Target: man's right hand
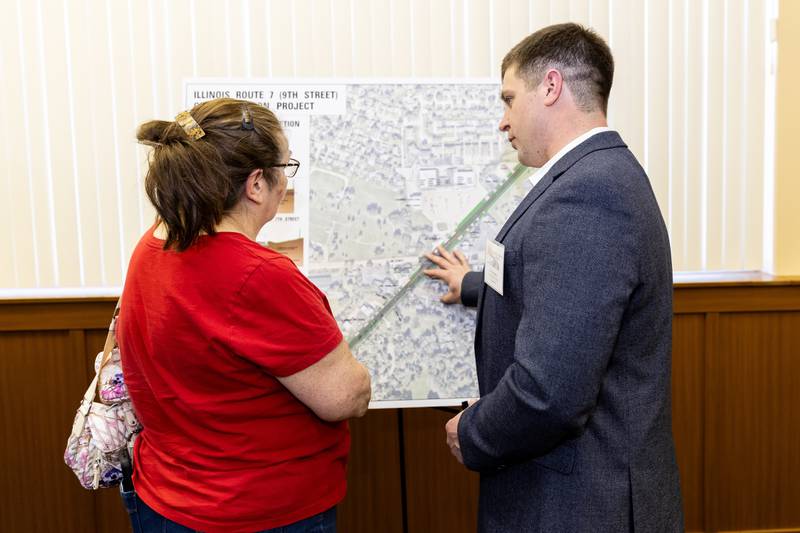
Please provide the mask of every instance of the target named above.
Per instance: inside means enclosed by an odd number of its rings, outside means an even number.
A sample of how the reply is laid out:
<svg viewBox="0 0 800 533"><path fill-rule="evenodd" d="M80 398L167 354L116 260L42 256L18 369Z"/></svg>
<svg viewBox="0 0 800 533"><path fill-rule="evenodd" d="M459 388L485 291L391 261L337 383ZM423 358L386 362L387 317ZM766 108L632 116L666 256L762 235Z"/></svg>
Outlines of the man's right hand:
<svg viewBox="0 0 800 533"><path fill-rule="evenodd" d="M440 268L424 269L424 274L431 278L440 280L447 284L449 291L441 297L441 301L446 304L461 303L461 287L464 276L471 270L470 266L465 256L459 251L448 252L443 246L439 245L437 248L438 255L431 253L425 253L424 256Z"/></svg>

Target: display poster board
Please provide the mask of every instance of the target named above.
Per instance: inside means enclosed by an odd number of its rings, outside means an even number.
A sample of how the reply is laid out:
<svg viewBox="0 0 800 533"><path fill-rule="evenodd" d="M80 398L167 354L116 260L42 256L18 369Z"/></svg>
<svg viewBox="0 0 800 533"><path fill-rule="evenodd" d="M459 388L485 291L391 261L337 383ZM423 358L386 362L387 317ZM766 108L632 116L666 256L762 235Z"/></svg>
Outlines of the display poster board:
<svg viewBox="0 0 800 533"><path fill-rule="evenodd" d="M272 80L191 79L184 82L186 107L221 96L251 100L272 110L282 122L293 156L301 164L275 219L267 224L258 236L259 242L291 257L306 275L326 293L335 316L356 357L371 370L373 390L371 408L458 405L462 400L478 396L473 347L475 312L460 305L446 306L439 301L446 288L421 274L430 265L421 255L440 244L463 251L475 269L482 269L486 240L493 237L530 187L529 170L518 164L515 153L497 126L502 114L498 82L451 80Z"/></svg>

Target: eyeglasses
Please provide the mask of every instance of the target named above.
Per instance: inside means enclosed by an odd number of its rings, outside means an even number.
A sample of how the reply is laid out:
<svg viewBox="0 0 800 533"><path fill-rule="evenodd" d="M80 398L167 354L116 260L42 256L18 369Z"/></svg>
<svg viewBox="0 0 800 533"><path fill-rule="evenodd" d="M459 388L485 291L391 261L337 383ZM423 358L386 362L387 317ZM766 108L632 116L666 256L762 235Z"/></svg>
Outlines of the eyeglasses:
<svg viewBox="0 0 800 533"><path fill-rule="evenodd" d="M273 165L271 168L283 168L285 174L287 178L291 178L295 176L298 170L300 165L299 161L293 158L290 158L288 163L284 164Z"/></svg>

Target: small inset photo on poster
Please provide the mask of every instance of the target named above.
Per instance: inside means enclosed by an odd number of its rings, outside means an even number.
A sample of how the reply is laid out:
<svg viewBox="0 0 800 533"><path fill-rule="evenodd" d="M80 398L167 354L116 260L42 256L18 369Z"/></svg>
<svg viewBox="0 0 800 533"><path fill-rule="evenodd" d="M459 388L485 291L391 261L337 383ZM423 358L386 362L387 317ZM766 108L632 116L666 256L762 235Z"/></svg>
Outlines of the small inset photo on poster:
<svg viewBox="0 0 800 533"><path fill-rule="evenodd" d="M293 214L295 210L295 192L294 188L288 188L285 195L278 207L278 214Z"/></svg>
<svg viewBox="0 0 800 533"><path fill-rule="evenodd" d="M304 253L304 239L302 238L292 239L292 240L277 242L267 242L266 246L271 249L287 256L299 267L303 267Z"/></svg>

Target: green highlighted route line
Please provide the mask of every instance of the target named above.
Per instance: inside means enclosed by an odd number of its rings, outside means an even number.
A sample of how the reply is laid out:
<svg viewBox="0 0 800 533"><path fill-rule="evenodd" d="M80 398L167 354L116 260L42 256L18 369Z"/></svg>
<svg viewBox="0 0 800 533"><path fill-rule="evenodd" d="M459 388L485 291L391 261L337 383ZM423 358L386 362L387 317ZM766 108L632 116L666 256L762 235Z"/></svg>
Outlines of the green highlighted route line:
<svg viewBox="0 0 800 533"><path fill-rule="evenodd" d="M504 182L494 191L482 199L462 220L448 239L441 245L450 252L464 235L469 227L482 215L522 176L530 169L518 163L517 165ZM403 286L375 312L362 328L348 340L351 348L353 348L371 333L374 328L405 294L409 292L424 275L423 270L429 268L427 260L417 268Z"/></svg>

